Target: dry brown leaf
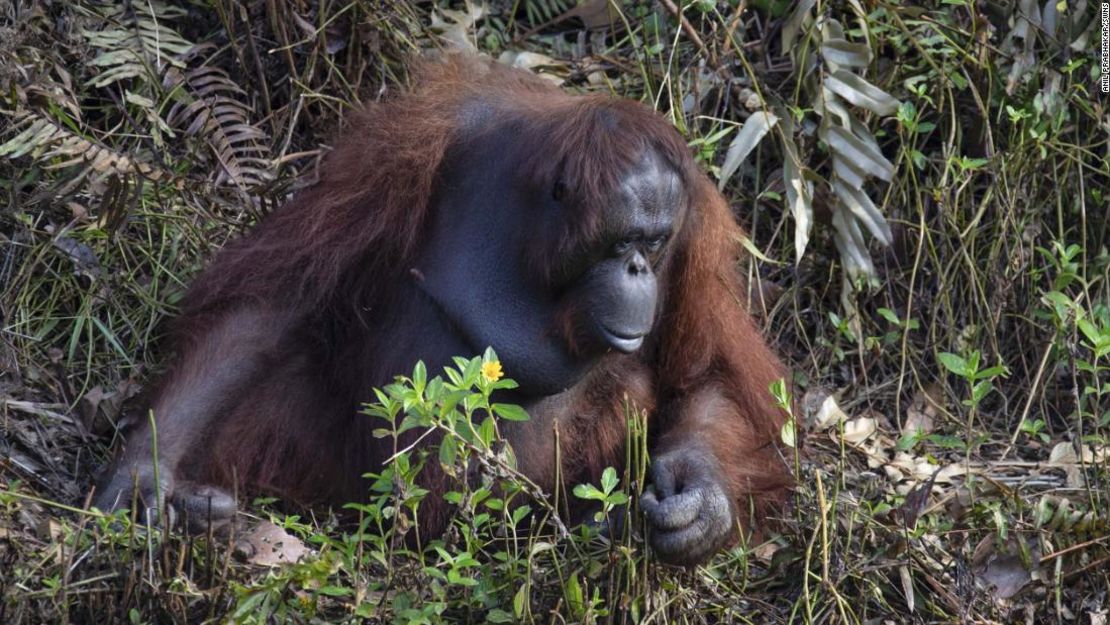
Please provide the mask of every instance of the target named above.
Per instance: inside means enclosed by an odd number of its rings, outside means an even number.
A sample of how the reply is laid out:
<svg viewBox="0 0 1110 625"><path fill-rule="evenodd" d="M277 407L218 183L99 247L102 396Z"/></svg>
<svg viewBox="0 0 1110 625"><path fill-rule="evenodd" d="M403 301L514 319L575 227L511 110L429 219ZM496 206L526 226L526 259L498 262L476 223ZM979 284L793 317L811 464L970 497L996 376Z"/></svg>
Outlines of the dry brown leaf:
<svg viewBox="0 0 1110 625"><path fill-rule="evenodd" d="M558 23L571 18L576 17L580 19L587 30L599 30L611 28L616 22L619 16L616 8L611 5L610 0L587 0L553 19L551 23Z"/></svg>
<svg viewBox="0 0 1110 625"><path fill-rule="evenodd" d="M552 57L538 53L526 51L507 51L502 52L498 59L499 63L513 67L534 70L539 67L564 67L565 63L556 60Z"/></svg>
<svg viewBox="0 0 1110 625"><path fill-rule="evenodd" d="M890 461L890 452L892 445L882 437L878 437L861 445L857 449L866 455L868 468L875 469L888 465Z"/></svg>
<svg viewBox="0 0 1110 625"><path fill-rule="evenodd" d="M899 575L902 587L903 595L906 601L908 612L915 612L915 601L913 587L912 576L908 566L901 566L899 569Z"/></svg>
<svg viewBox="0 0 1110 625"><path fill-rule="evenodd" d="M955 462L943 468L937 473L936 482L944 484L950 484L954 483L954 478L958 476L962 478L967 476L968 473L978 473L976 469L969 469L965 462Z"/></svg>
<svg viewBox="0 0 1110 625"><path fill-rule="evenodd" d="M238 548L245 556L247 562L262 566L277 566L283 564L296 562L306 556L310 551L301 540L290 534L272 522L264 521L250 530L239 543Z"/></svg>
<svg viewBox="0 0 1110 625"><path fill-rule="evenodd" d="M1105 449L1094 450L1090 445L1082 445L1079 453L1072 442L1063 442L1052 447L1047 465L1061 468L1065 471L1067 485L1071 488L1084 488L1086 483L1082 465L1106 462L1106 454Z"/></svg>
<svg viewBox="0 0 1110 625"><path fill-rule="evenodd" d="M759 545L752 549L750 554L758 561L766 565L771 564L774 554L781 549L781 545L773 541L767 541Z"/></svg>
<svg viewBox="0 0 1110 625"><path fill-rule="evenodd" d="M123 403L138 394L142 387L131 377L122 381L115 390L105 392L102 386L95 386L82 396L77 406L81 419L81 423L88 431L98 434L103 434L119 420ZM103 413L106 419L97 420L98 413Z"/></svg>
<svg viewBox="0 0 1110 625"><path fill-rule="evenodd" d="M908 475L898 466L891 464L880 464L876 465L882 468L883 471L888 480L896 484L904 481Z"/></svg>
<svg viewBox="0 0 1110 625"><path fill-rule="evenodd" d="M828 394L820 402L816 411L813 415L812 421L815 429L827 429L839 425L840 423L848 421L848 416L839 406L834 396Z"/></svg>
<svg viewBox="0 0 1110 625"><path fill-rule="evenodd" d="M931 464L927 459L910 454L906 452L897 452L891 464L899 469L909 478L915 481L922 481L930 478L936 470L936 466ZM907 490L913 486L908 485Z"/></svg>
<svg viewBox="0 0 1110 625"><path fill-rule="evenodd" d="M560 86L566 79L551 70L566 73L566 64L547 55L525 51L505 51L498 58L498 63L535 72L539 76ZM540 71L541 67L547 71Z"/></svg>
<svg viewBox="0 0 1110 625"><path fill-rule="evenodd" d="M930 434L934 429L939 406L942 405L943 391L937 384L931 384L922 389L918 390L906 412L906 418L902 428L902 433L917 433Z"/></svg>
<svg viewBox="0 0 1110 625"><path fill-rule="evenodd" d="M995 598L1004 600L1013 597L1029 582L1034 578L1033 569L1027 566L1024 562L1038 562L1041 558L1035 541L1025 546L1026 554L1022 555L1022 545L1012 539L1000 547L997 542L995 534L991 534L983 538L975 549L972 558L972 569L978 583L993 594Z"/></svg>
<svg viewBox="0 0 1110 625"><path fill-rule="evenodd" d="M1065 442L1055 445L1050 453L1049 464L1061 464L1080 463L1080 456L1077 452L1073 444L1069 442ZM1089 445L1082 445L1082 462L1087 464L1104 462L1107 457L1105 448L1094 449Z"/></svg>
<svg viewBox="0 0 1110 625"><path fill-rule="evenodd" d="M868 417L861 417L845 422L843 437L846 442L857 444L861 443L871 437L878 429L876 419Z"/></svg>
<svg viewBox="0 0 1110 625"><path fill-rule="evenodd" d="M61 541L64 535L64 527L60 522L53 518L45 518L40 522L36 528L36 532L41 540L48 542L56 542Z"/></svg>
<svg viewBox="0 0 1110 625"><path fill-rule="evenodd" d="M488 14L488 7L483 3L475 3L468 0L465 4L466 10L446 9L433 10L431 17L431 29L437 31L441 37L455 48L461 50L475 51L476 49L472 40L471 33L477 22Z"/></svg>

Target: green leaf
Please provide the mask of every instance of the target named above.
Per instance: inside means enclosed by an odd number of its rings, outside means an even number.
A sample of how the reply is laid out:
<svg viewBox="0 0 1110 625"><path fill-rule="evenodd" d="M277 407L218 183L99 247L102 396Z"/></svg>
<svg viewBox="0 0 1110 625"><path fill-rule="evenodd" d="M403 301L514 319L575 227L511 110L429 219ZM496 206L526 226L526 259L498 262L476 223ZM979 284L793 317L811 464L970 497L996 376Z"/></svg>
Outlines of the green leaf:
<svg viewBox="0 0 1110 625"><path fill-rule="evenodd" d="M520 584L520 587L513 597L513 611L515 616L518 620L524 617L525 608L528 604L528 583Z"/></svg>
<svg viewBox="0 0 1110 625"><path fill-rule="evenodd" d="M900 437L896 445L896 450L901 451L908 451L915 447L922 437L920 432L907 432Z"/></svg>
<svg viewBox="0 0 1110 625"><path fill-rule="evenodd" d="M896 313L890 309L886 308L878 308L877 313L885 319L892 324L901 326L900 320Z"/></svg>
<svg viewBox="0 0 1110 625"><path fill-rule="evenodd" d="M468 388L476 386L482 363L481 358L476 357L468 361L463 371L463 379L461 385Z"/></svg>
<svg viewBox="0 0 1110 625"><path fill-rule="evenodd" d="M427 374L426 367L423 361L418 361L414 367L412 378L414 390L416 390L418 394L422 394L426 386L427 378Z"/></svg>
<svg viewBox="0 0 1110 625"><path fill-rule="evenodd" d="M915 122L917 118L917 110L915 105L912 101L908 100L901 103L897 112L896 117L898 121L904 124L911 124Z"/></svg>
<svg viewBox="0 0 1110 625"><path fill-rule="evenodd" d="M1079 331L1083 333L1083 336L1087 336L1087 340L1090 342L1091 346L1097 346L1101 343L1110 339L1110 336L1103 336L1096 325L1085 319L1076 320L1076 324L1079 328Z"/></svg>
<svg viewBox="0 0 1110 625"><path fill-rule="evenodd" d="M611 493L616 486L618 485L619 481L615 468L611 467L604 468L601 479L602 490L606 493Z"/></svg>
<svg viewBox="0 0 1110 625"><path fill-rule="evenodd" d="M514 404L510 404L494 403L491 408L497 416L508 421L526 421L530 418L527 413L521 406Z"/></svg>
<svg viewBox="0 0 1110 625"><path fill-rule="evenodd" d="M781 408L789 410L792 400L791 396L787 388L784 378L778 378L769 384L769 390L776 403Z"/></svg>
<svg viewBox="0 0 1110 625"><path fill-rule="evenodd" d="M388 396L380 389L374 387L373 391L377 399L378 403L382 404L383 406L388 405L390 401Z"/></svg>
<svg viewBox="0 0 1110 625"><path fill-rule="evenodd" d="M521 520L531 512L532 508L530 505L524 504L513 510L511 517L514 526L520 523Z"/></svg>
<svg viewBox="0 0 1110 625"><path fill-rule="evenodd" d="M485 448L489 448L496 436L496 428L495 423L492 417L486 417L482 422L478 430L481 442Z"/></svg>
<svg viewBox="0 0 1110 625"><path fill-rule="evenodd" d="M991 378L999 376L1005 376L1009 373L1008 368L1003 365L997 365L978 371L975 375L975 379Z"/></svg>
<svg viewBox="0 0 1110 625"><path fill-rule="evenodd" d="M573 572L570 576L564 588L564 591L568 606L572 615L577 619L584 615L584 597L582 587L578 580L578 574Z"/></svg>
<svg viewBox="0 0 1110 625"><path fill-rule="evenodd" d="M447 435L442 440L439 447L439 459L442 465L449 467L453 467L457 458L457 441L453 436Z"/></svg>
<svg viewBox="0 0 1110 625"><path fill-rule="evenodd" d="M993 387L990 380L983 380L978 382L973 386L971 399L973 403L977 404L988 394L989 394Z"/></svg>
<svg viewBox="0 0 1110 625"><path fill-rule="evenodd" d="M396 433L399 434L416 428L425 427L429 424L427 419L423 418L418 415L408 414L402 420L400 425L396 429Z"/></svg>
<svg viewBox="0 0 1110 625"><path fill-rule="evenodd" d="M793 419L789 419L783 423L781 430L781 439L786 446L793 448L796 446L796 434L794 421Z"/></svg>
<svg viewBox="0 0 1110 625"><path fill-rule="evenodd" d="M1066 310L1072 308L1075 304L1073 300L1059 291L1049 291L1042 296L1042 299L1051 305L1053 305L1061 310Z"/></svg>
<svg viewBox="0 0 1110 625"><path fill-rule="evenodd" d="M444 391L444 384L442 378L437 376L428 381L425 390L425 397L427 402L433 404L437 402Z"/></svg>
<svg viewBox="0 0 1110 625"><path fill-rule="evenodd" d="M928 158L920 151L915 149L910 151L910 155L915 167L919 170L924 170L928 162Z"/></svg>
<svg viewBox="0 0 1110 625"><path fill-rule="evenodd" d="M972 350L967 354L966 367L966 372L969 377L975 378L979 370L979 366L981 361L981 352L978 350Z"/></svg>
<svg viewBox="0 0 1110 625"><path fill-rule="evenodd" d="M580 499L595 500L603 501L607 497L605 493L599 490L591 484L579 484L573 488L573 494Z"/></svg>
<svg viewBox="0 0 1110 625"><path fill-rule="evenodd" d="M455 410L459 402L469 394L465 391L457 390L446 394L442 398L439 412L441 416L445 416Z"/></svg>
<svg viewBox="0 0 1110 625"><path fill-rule="evenodd" d="M966 361L959 355L948 352L940 352L938 355L938 360L946 369L955 374L966 378L968 369Z"/></svg>
<svg viewBox="0 0 1110 625"><path fill-rule="evenodd" d="M958 162L961 168L965 171L979 169L986 165L990 160L983 158L975 158L961 157Z"/></svg>
<svg viewBox="0 0 1110 625"><path fill-rule="evenodd" d="M926 437L929 442L943 448L964 450L967 446L967 444L963 439L949 435L932 434Z"/></svg>
<svg viewBox="0 0 1110 625"><path fill-rule="evenodd" d="M956 71L952 71L947 73L947 77L954 83L958 90L962 90L966 89L969 84L967 80L963 75Z"/></svg>
<svg viewBox="0 0 1110 625"><path fill-rule="evenodd" d="M478 584L477 580L463 576L460 572L454 569L450 569L447 573L447 581L452 584L467 587L474 586Z"/></svg>
<svg viewBox="0 0 1110 625"><path fill-rule="evenodd" d="M493 362L500 361L494 349L490 346L485 349L482 358L482 362Z"/></svg>

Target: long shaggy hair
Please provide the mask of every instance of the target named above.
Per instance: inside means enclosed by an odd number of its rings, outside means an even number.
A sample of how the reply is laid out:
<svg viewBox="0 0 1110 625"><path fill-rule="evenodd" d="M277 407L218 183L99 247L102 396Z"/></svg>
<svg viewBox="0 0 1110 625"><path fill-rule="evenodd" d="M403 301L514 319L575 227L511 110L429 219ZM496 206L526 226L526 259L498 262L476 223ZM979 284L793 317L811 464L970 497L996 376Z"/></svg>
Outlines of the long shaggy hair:
<svg viewBox="0 0 1110 625"><path fill-rule="evenodd" d="M661 442L695 436L709 445L733 494L746 499L736 506L760 518L780 499L790 480L776 446L784 416L771 403L768 385L786 374L745 310L739 263L742 235L724 198L695 164L682 137L666 120L640 104L601 96L571 96L529 73L464 56L418 64L411 89L352 114L335 149L324 158L318 182L261 222L252 233L226 246L191 290L177 325L180 348L205 332L211 319L247 302L278 303L294 318L348 327L340 334L377 345L348 354L366 354L389 349L388 337L351 311L361 306L389 308L424 242L442 165L453 150L466 148L466 118L476 102L492 111L499 123L515 124L522 171L544 189L561 182L577 212L557 239L557 248L531 261L542 267L593 232L600 206L646 150L654 150L677 171L686 191L689 210L676 235L661 288L663 307L650 343L634 355L605 359L582 397L582 425L574 460L596 475L612 460L599 448L620 444L625 426L620 397L627 393L655 414L651 426ZM353 366L355 355L339 356L335 367Z"/></svg>

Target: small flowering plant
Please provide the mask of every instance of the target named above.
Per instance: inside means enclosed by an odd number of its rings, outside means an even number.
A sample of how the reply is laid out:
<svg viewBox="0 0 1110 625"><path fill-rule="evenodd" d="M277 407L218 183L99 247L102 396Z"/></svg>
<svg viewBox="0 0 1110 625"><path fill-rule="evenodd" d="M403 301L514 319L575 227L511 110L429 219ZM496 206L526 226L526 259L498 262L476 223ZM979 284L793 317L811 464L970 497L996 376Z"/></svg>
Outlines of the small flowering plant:
<svg viewBox="0 0 1110 625"><path fill-rule="evenodd" d="M428 447L421 444L430 433L438 431L443 437L439 445L439 459L450 476L457 473L455 465L460 444L481 451L489 451L495 440L500 439L496 418L511 421L528 420L528 414L518 405L491 401L492 392L517 388L517 382L504 377L502 366L494 350L488 347L482 356L472 358L454 357L454 367L449 366L444 369L444 377L437 376L429 379L423 362L416 363L411 377L399 376L393 384L374 390L378 402L364 406L364 413L385 419L392 426L374 429L374 437L394 439L394 460L401 454ZM416 428L423 428L427 431L413 442L401 444L403 433Z"/></svg>
<svg viewBox="0 0 1110 625"><path fill-rule="evenodd" d="M417 363L410 376L398 376L393 383L373 391L377 400L364 406L362 412L376 418L373 436L392 445L392 453L377 472L365 475L371 483L369 500L344 506L359 513L358 558L375 566L371 588L389 598L361 604L358 616L370 616L388 602L400 622L438 623L449 606L486 614L487 622L530 621L533 571L561 566L569 558L589 557L598 547L610 551L607 561L620 561L627 571L639 571L642 554L633 544L636 499L647 477L647 414L626 403L625 410L629 436L624 471L608 466L600 477L601 485L577 484L572 491L577 498L597 501L596 522L570 530L561 517L557 494L568 492L561 485L549 494L518 469L515 453L501 432L509 423L529 419L523 407L501 401L503 392L518 388L492 348L478 357L456 357L440 376L429 378L425 363ZM437 469L434 479L452 513L447 529L431 537L420 536L422 501L435 495L420 476L425 469ZM579 581L581 566L567 581L567 599L581 618L599 600L596 588L592 599ZM415 566L422 581L418 590L393 591L396 576L412 576L413 570L398 563ZM560 466L557 427L555 431L556 466Z"/></svg>
<svg viewBox="0 0 1110 625"><path fill-rule="evenodd" d="M595 523L569 529L561 517L558 494L570 490L561 485L549 494L518 469L515 453L501 432L509 423L530 418L521 406L500 401L503 392L518 388L491 347L476 358L455 357L443 373L430 379L424 363L417 363L410 376L398 376L392 384L374 390L376 401L365 405L362 413L379 418L373 436L392 443L393 452L377 473L367 474L372 483L369 501L345 506L360 513L361 556L378 564L385 576L374 587L385 590L394 587L393 576L401 574L397 562L419 563L420 574L426 582L419 592L403 591L390 599L406 622L436 622L447 607L465 605L476 613L487 611L488 622L524 621L529 614L532 571L562 564L565 558L587 556L599 548L609 550L608 562L620 562L629 571L638 571L643 558L635 540L636 503L648 473L647 414L626 402L624 408L628 431L625 468L605 467L598 484L576 484L573 496L596 502ZM421 501L434 495L420 478L424 468L441 470L448 480L443 497L451 508L451 521L442 535L425 539L413 530L421 525ZM598 599L596 588L592 599L578 581L580 572L571 572L566 599L578 606L575 613L586 614ZM555 431L556 466L560 466L557 427Z"/></svg>
<svg viewBox="0 0 1110 625"><path fill-rule="evenodd" d="M480 416L484 412L486 417L473 433L480 435L471 442L483 442L487 446L493 439L480 434L486 429L496 428L493 416L512 421L527 420L527 414L518 405L490 402L493 391L518 388L516 382L505 378L501 364L493 348L487 348L482 356L472 358L454 357L454 366L443 369L446 379L436 376L429 380L425 364L419 361L415 366L411 377L399 376L393 384L374 390L378 402L364 406L363 413L383 418L395 425L400 414L404 416L396 428L374 430L375 437L399 435L412 428L445 425L456 431L461 424L458 418ZM471 431L471 427L462 427L460 431Z"/></svg>
<svg viewBox="0 0 1110 625"><path fill-rule="evenodd" d="M483 361L480 369L483 378L489 382L496 382L504 376L500 361L495 360Z"/></svg>
<svg viewBox="0 0 1110 625"><path fill-rule="evenodd" d="M442 375L429 378L425 364L418 361L410 376L398 376L393 384L374 390L376 401L365 405L362 413L382 419L372 435L392 442L393 453L378 472L365 475L372 480L370 501L345 506L361 513L360 536L373 545L366 555L392 576L396 556L406 554L411 561L419 561L428 583L422 596L403 597L406 604L421 606L409 615L435 616L449 604L465 601L475 609L488 607L497 591L479 580L492 580L498 563L517 557L503 550L493 563L483 563L474 556L486 549L495 536L513 535L538 502L544 520L549 519L567 533L539 487L518 471L512 447L502 438L498 422L528 420L528 414L518 405L493 401L494 391L517 389L517 383L507 377L492 347L476 358L455 357ZM452 505L453 519L449 531L412 551L414 541L402 539L420 524L421 501L431 494L418 477L428 463L436 463L450 479L449 490L442 495ZM518 579L504 587L521 586ZM388 579L381 584L384 589L392 586Z"/></svg>
<svg viewBox="0 0 1110 625"><path fill-rule="evenodd" d="M474 462L483 467L500 467L493 473L512 474L515 478L527 480L516 472L516 461L511 448L501 437L498 421L524 421L529 417L520 405L491 401L494 391L517 389L517 383L505 377L500 361L492 348L487 348L483 355L474 358L454 357L454 366L445 367L443 375L429 379L425 363L417 362L411 376L398 376L395 382L380 389L374 389L377 401L364 406L363 413L383 419L387 424L373 430L374 437L392 440L393 452L380 473L367 475L374 480L372 491L381 495L379 504L388 507L383 512L385 519L405 510L414 521L417 507L428 491L418 485L416 478L430 455L437 456L442 469L448 475L459 480L460 492L470 489L462 478ZM465 492L448 493L448 498L456 500L465 497ZM387 504L387 497L396 497L397 501Z"/></svg>

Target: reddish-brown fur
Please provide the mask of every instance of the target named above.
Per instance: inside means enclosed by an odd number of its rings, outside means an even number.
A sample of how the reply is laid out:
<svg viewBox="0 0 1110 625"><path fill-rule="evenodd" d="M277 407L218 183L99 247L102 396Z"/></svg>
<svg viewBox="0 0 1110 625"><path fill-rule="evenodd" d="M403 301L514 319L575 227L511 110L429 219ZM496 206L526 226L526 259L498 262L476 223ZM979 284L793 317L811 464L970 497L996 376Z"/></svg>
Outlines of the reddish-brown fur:
<svg viewBox="0 0 1110 625"><path fill-rule="evenodd" d="M724 198L694 164L680 135L664 120L638 104L596 96L570 96L528 74L466 58L422 65L414 91L370 106L350 117L340 142L322 165L319 182L263 221L253 233L227 246L193 287L174 329L180 364L168 377L154 407L165 412L212 364L229 360L241 347L235 336L267 346L258 354L261 374L248 374L235 398L209 384L218 399L199 406L218 415L198 428L188 418L159 429L160 444L178 479L230 486L235 474L245 487L266 489L303 502L364 498L367 484L358 477L384 457L370 435L371 419L354 414L358 403L371 397L367 379L380 384L405 371L388 329L405 322L390 316L422 241L429 207L437 188L437 169L473 102L493 103L530 119L524 141L539 141L538 159L522 164L537 181L551 182L558 173L585 207L599 200L644 149L656 149L679 169L692 206L661 285L664 309L648 344L636 354L607 354L583 382L569 392L531 405L532 422L510 425L524 470L549 492L555 487L552 427L557 419L562 440L563 474L568 484L596 480L604 467L623 463L625 395L649 411L653 454L681 445L701 444L716 457L743 522L761 519L781 497L791 480L776 443L784 416L772 404L767 386L786 374L746 311L737 263L742 235ZM560 258L596 225L590 210L576 217L554 244L527 261L548 275L558 270L547 259ZM446 504L431 496L421 520L442 528ZM621 111L626 125L619 136L603 131L607 110ZM569 321L552 334L572 341L576 332Z"/></svg>

